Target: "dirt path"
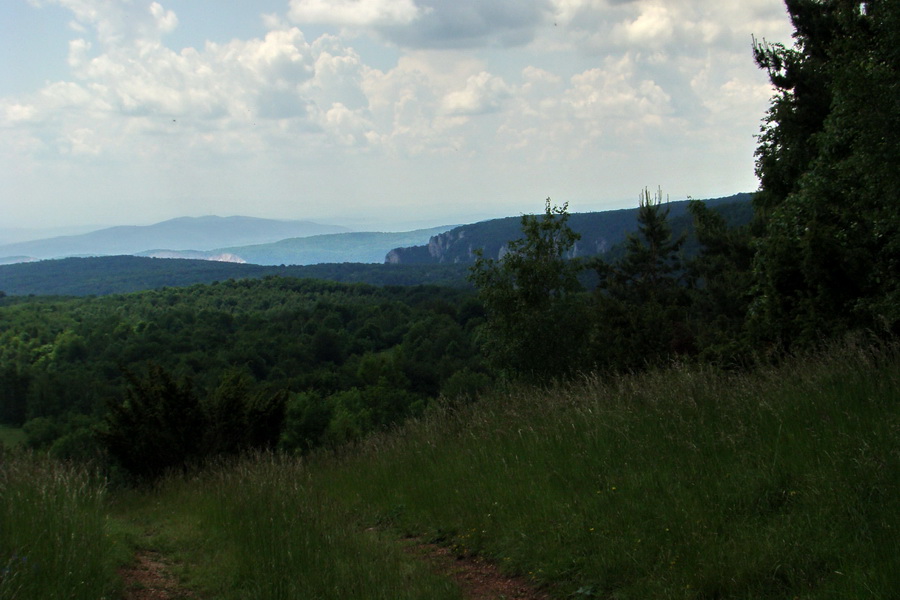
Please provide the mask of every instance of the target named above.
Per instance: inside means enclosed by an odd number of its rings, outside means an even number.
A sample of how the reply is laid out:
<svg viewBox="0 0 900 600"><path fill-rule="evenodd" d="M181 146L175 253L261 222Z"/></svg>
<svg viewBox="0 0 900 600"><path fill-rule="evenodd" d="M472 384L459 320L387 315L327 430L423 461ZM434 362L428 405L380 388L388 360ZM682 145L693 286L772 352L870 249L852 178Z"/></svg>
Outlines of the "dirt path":
<svg viewBox="0 0 900 600"><path fill-rule="evenodd" d="M119 573L124 583L124 600L194 600L195 596L180 588L177 581L169 572L169 566L164 557L153 551L140 550L136 554L134 562L130 566L119 569Z"/></svg>
<svg viewBox="0 0 900 600"><path fill-rule="evenodd" d="M549 596L538 591L525 579L506 576L493 564L477 556L458 556L448 548L421 542L414 542L409 547L410 553L432 564L435 571L456 581L466 600L550 600ZM121 568L119 572L124 584L124 600L196 600L196 596L180 587L176 579L170 574L169 564L163 556L153 551L141 550L136 553L134 562L130 566Z"/></svg>
<svg viewBox="0 0 900 600"><path fill-rule="evenodd" d="M525 578L510 577L501 573L495 565L477 556L459 556L447 548L433 544L417 542L410 546L410 552L417 554L432 563L436 571L455 580L459 586L466 600L550 600L550 596L539 591Z"/></svg>

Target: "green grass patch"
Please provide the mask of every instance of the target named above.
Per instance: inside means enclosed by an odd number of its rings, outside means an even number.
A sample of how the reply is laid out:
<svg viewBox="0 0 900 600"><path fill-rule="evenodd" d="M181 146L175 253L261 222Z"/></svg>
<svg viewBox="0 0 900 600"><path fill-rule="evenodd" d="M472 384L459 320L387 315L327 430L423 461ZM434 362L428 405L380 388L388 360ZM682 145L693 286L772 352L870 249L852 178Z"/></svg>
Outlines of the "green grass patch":
<svg viewBox="0 0 900 600"><path fill-rule="evenodd" d="M104 483L91 472L25 453L0 453L0 599L55 598L92 600L117 597L116 567L124 556L107 527Z"/></svg>
<svg viewBox="0 0 900 600"><path fill-rule="evenodd" d="M0 448L5 447L10 449L23 445L26 439L26 434L22 429L12 427L5 425L0 425Z"/></svg>
<svg viewBox="0 0 900 600"><path fill-rule="evenodd" d="M847 347L746 374L725 374L700 367L682 367L636 376L604 380L592 377L550 389L520 388L467 404L443 403L398 429L373 436L355 447L300 458L260 455L212 466L197 473L167 477L150 490L120 490L108 502L90 474L31 457L5 455L1 477L0 598L100 598L114 590L109 566L139 548L162 552L183 584L201 598L265 600L299 598L460 598L455 586L404 549L404 535L439 542L460 553L486 556L510 574L524 575L557 598L669 598L707 600L726 598L900 598L900 403L900 362L896 349L873 351Z"/></svg>
<svg viewBox="0 0 900 600"><path fill-rule="evenodd" d="M608 381L590 378L573 385L547 390L523 389L470 406L445 406L397 433L373 439L356 455L310 463L310 487L348 503L368 519L490 557L512 573L525 574L560 597L673 598L899 597L900 579L895 563L900 551L900 366L896 355L849 348L748 375L727 375L700 368L682 368Z"/></svg>
<svg viewBox="0 0 900 600"><path fill-rule="evenodd" d="M150 492L123 492L115 504L115 516L133 530L145 532L135 539L135 547L162 552L173 564L173 572L187 587L203 596L222 600L319 598L414 599L418 598L459 599L456 585L432 573L426 564L405 552L396 538L367 528L341 505L307 485L308 474L301 462L264 455L213 467L192 476L174 476L163 480Z"/></svg>

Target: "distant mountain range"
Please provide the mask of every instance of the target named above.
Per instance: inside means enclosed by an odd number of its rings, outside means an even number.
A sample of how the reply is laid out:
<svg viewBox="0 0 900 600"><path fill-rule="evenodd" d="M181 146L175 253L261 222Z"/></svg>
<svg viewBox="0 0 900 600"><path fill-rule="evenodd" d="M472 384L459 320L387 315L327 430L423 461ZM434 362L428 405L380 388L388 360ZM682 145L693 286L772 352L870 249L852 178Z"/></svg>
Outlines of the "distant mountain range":
<svg viewBox="0 0 900 600"><path fill-rule="evenodd" d="M226 246L238 246L269 243L290 238L348 232L346 227L319 224L313 222L264 219L247 217L225 217L209 216L196 218L187 217L174 219L147 226L123 226L107 228L83 234L64 236L0 245L0 262L12 262L9 257L16 257L16 262L27 260L60 258L78 256L132 255L156 249L207 251Z"/></svg>
<svg viewBox="0 0 900 600"><path fill-rule="evenodd" d="M344 232L310 235L245 246L214 244L218 239L211 231L193 238L193 246L209 246L198 250L148 250L125 252L120 256L103 256L0 265L0 290L10 295L98 295L272 275L315 278L386 285L410 285L419 284L466 285L466 275L478 249L483 249L484 257L502 257L510 241L521 237L521 217L510 217L455 227L451 226L400 233L366 233ZM604 255L610 261L623 254L627 235L637 229L637 208L570 215L569 225L582 236L570 254L574 256ZM173 246L186 245L171 232L181 229L182 235L199 225L240 229L241 224L257 225L257 231L241 230L240 235L281 235L287 222L269 221L277 225L272 233L256 219L211 217L199 220L179 219L152 226L172 234ZM746 224L752 217L751 193L704 201L721 213L730 225ZM669 221L675 235L688 234L683 251L688 257L698 251L687 201L668 203ZM114 228L97 232L103 240L112 232L144 234L144 229ZM55 238L44 243L59 248L72 243L69 238ZM312 229L318 225L294 221L292 226ZM131 243L146 246L151 237ZM20 245L0 246L0 253L14 246L20 250ZM95 248L86 254L101 254ZM95 239L91 235L71 237Z"/></svg>
<svg viewBox="0 0 900 600"><path fill-rule="evenodd" d="M451 226L396 233L366 232L334 233L284 239L272 243L243 246L230 246L207 251L180 251L158 250L136 253L136 255L158 258L178 258L211 260L246 263L261 265L309 265L327 263L383 263L387 253L394 247L425 243L433 236L447 231Z"/></svg>

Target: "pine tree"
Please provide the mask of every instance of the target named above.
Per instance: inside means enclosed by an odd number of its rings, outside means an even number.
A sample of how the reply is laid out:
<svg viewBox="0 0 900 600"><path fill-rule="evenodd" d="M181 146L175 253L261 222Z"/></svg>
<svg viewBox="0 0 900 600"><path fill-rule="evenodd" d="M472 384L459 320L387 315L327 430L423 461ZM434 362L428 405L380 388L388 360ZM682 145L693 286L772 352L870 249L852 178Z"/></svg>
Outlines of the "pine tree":
<svg viewBox="0 0 900 600"><path fill-rule="evenodd" d="M687 298L680 252L685 240L683 236L675 238L668 222L669 210L663 204L661 190L653 197L645 188L639 197L638 232L627 237L625 256L611 264L598 257L592 265L599 279L596 301L592 352L601 368L622 369L640 369L672 356L693 351L693 336L687 324Z"/></svg>

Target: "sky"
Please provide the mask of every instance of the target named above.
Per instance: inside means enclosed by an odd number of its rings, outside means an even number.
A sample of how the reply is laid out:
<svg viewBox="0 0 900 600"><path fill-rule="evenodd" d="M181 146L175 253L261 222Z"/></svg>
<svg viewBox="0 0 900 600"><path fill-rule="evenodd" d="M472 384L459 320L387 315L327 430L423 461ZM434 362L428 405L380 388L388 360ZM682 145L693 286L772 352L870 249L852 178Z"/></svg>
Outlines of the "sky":
<svg viewBox="0 0 900 600"><path fill-rule="evenodd" d="M752 152L773 90L752 59L752 38L790 43L791 26L780 0L2 0L0 16L0 228L142 225L182 216L235 215L340 223L357 229L404 229L542 212L546 197L576 213L634 206L642 189L660 190L671 199L719 197L757 189Z"/></svg>

